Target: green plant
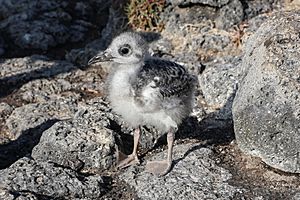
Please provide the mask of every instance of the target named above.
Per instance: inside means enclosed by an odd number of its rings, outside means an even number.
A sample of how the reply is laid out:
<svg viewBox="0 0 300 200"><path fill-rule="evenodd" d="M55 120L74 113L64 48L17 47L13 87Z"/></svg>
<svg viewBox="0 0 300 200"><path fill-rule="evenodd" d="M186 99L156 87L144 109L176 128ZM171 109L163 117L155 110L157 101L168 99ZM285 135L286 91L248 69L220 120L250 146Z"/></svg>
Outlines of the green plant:
<svg viewBox="0 0 300 200"><path fill-rule="evenodd" d="M130 0L127 7L126 6L126 11L129 22L129 23L134 29L146 31L161 31L163 28L163 24L160 19L160 14L163 10L165 6L165 0Z"/></svg>

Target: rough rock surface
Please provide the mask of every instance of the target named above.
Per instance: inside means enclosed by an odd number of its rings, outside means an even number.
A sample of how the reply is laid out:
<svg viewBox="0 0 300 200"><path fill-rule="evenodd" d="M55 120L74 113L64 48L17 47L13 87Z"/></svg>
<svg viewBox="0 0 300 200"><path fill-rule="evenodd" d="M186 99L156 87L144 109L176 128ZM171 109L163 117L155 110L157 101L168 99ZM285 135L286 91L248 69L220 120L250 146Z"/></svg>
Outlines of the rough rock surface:
<svg viewBox="0 0 300 200"><path fill-rule="evenodd" d="M226 57L222 59L215 59L214 61L207 63L203 63L206 67L203 73L198 76L200 86L206 101L208 104L220 107L223 107L227 102L230 97L234 95L237 87L237 83L240 78L241 74L239 67L239 65L241 62L241 57L235 56L237 57Z"/></svg>
<svg viewBox="0 0 300 200"><path fill-rule="evenodd" d="M203 97L200 102L203 102L209 108L204 111L211 116L201 121L212 129L226 129L230 130L232 126L232 106L233 100L235 96L236 91L238 82L241 77L241 72L239 64L241 63L241 56L228 56L221 59L216 59L208 63L204 63L205 69L202 73L198 75L199 85L201 89Z"/></svg>
<svg viewBox="0 0 300 200"><path fill-rule="evenodd" d="M222 7L219 11L218 16L216 19L216 27L219 28L223 29L227 29L240 22L244 19L244 12L242 3L238 0L231 0L228 4Z"/></svg>
<svg viewBox="0 0 300 200"><path fill-rule="evenodd" d="M231 36L228 32L218 29L214 28L213 21L215 19L206 19L208 14L205 13L205 7L200 7L194 6L190 8L174 8L171 12L167 12L166 16L164 18L165 28L161 33L163 38L167 38L171 43L171 53L182 62L188 63L187 62L195 61L195 58L208 57L212 55L210 54L221 52L226 50L232 48L233 44L231 41ZM206 12L211 13L215 12L208 7Z"/></svg>
<svg viewBox="0 0 300 200"><path fill-rule="evenodd" d="M35 79L39 78L48 77L54 76L62 73L66 74L66 73L79 68L65 61L56 61L51 60L45 56L39 55L33 55L29 57L19 58L1 60L1 65L3 67L0 73L1 80L3 83L7 82L11 84L14 84L18 82L26 81Z"/></svg>
<svg viewBox="0 0 300 200"><path fill-rule="evenodd" d="M41 136L44 131L50 127L56 122L73 116L76 111L76 107L74 102L60 101L49 101L46 103L38 103L28 104L17 108L13 110L7 119L4 125L6 127L5 132L7 132L6 138L7 136L11 142L3 141L4 145L0 146L0 168L6 167L11 164L15 161L20 157L30 154L33 147L38 143Z"/></svg>
<svg viewBox="0 0 300 200"><path fill-rule="evenodd" d="M52 163L42 162L37 162L31 159L24 157L8 168L0 171L0 190L5 191L0 194L1 199L15 199L8 196L17 196L23 193L30 193L33 195L27 195L26 199L31 196L35 200L35 195L46 198L68 198L70 199L79 198L96 199L101 196L104 191L103 181L101 176L83 176L69 169L63 168Z"/></svg>
<svg viewBox="0 0 300 200"><path fill-rule="evenodd" d="M105 102L100 99L93 99L92 101L79 107L78 112L75 114L74 119L62 121L57 123L43 133L39 143L32 151L32 157L37 160L49 161L75 170L97 170L101 171L109 168L113 166L115 159L114 155L115 141L113 131L109 129L110 127L110 118L107 116L112 115L108 113L109 110Z"/></svg>
<svg viewBox="0 0 300 200"><path fill-rule="evenodd" d="M283 3L283 1L279 0L259 0L251 1L253 0L250 0L246 1L241 1L243 5L244 9L245 18L250 19L262 13L267 13L275 9L282 7Z"/></svg>
<svg viewBox="0 0 300 200"><path fill-rule="evenodd" d="M184 121L176 135L175 146L176 156L173 171L165 177L159 178L143 172L146 159L165 158L165 152L157 153L166 146L166 137L156 131L151 127L144 127L138 153L143 164L116 172L111 168L115 163L115 150L116 146L125 153L131 153L133 144L130 128L117 116L112 113L104 97L104 80L109 66L100 66L92 68L84 68L89 59L98 52L103 51L115 35L128 28L128 20L124 10L127 4L120 0L111 1L101 0L50 1L40 0L0 0L0 169L0 199L44 199L136 199L158 194L162 197L167 194L173 197L181 196L197 199L209 198L214 199L299 199L300 177L296 175L288 175L271 170L258 159L241 153L234 141L231 106L236 83L243 71L240 67L241 50L245 41L256 31L263 21L272 16L272 10L284 0L185 0L167 1L166 7L161 16L165 27L161 33L142 33L151 44L153 54L182 64L199 77L201 85L197 88L196 95L197 102L191 117ZM255 158L258 162L250 162ZM46 184L41 180L48 180Z"/></svg>
<svg viewBox="0 0 300 200"><path fill-rule="evenodd" d="M0 96L8 95L14 91L14 90L18 89L30 81L43 78L51 78L60 74L60 78L65 78L73 71L78 69L77 67L68 62L64 61L55 60L51 60L45 56L39 55L33 55L31 56L22 58L4 59L0 60L1 71L0 74L0 86L1 92ZM32 93L34 91L28 91Z"/></svg>
<svg viewBox="0 0 300 200"><path fill-rule="evenodd" d="M296 12L279 13L261 26L255 34L249 38L246 48L246 52L241 66L245 76L239 87L233 106L233 112L235 132L237 141L240 147L243 151L260 157L269 165L287 172L300 173L300 148L299 144L300 140L300 68L300 40L299 36L300 22L300 11Z"/></svg>
<svg viewBox="0 0 300 200"><path fill-rule="evenodd" d="M59 119L63 119L70 118L76 112L76 108L72 102L46 102L48 103L32 104L28 104L24 106L16 108L11 114L6 121L6 125L9 131L14 137L15 140L21 135L28 130L32 129L50 120Z"/></svg>
<svg viewBox="0 0 300 200"><path fill-rule="evenodd" d="M215 7L220 7L228 3L231 0L174 0L169 2L172 3L174 5L184 6L188 6L192 4L200 4L207 5Z"/></svg>
<svg viewBox="0 0 300 200"><path fill-rule="evenodd" d="M12 113L14 109L13 106L10 105L4 102L1 102L0 105L0 118L1 122L5 121L8 116Z"/></svg>
<svg viewBox="0 0 300 200"><path fill-rule="evenodd" d="M10 42L12 42L20 48L25 49L36 49L47 50L52 47L62 44L82 41L87 37L88 33L94 29L93 21L87 20L91 17L93 6L101 7L102 11L110 5L109 1L104 2L102 1L91 1L91 3L84 3L80 1L74 2L63 1L31 0L23 0L19 1L13 0L2 0L1 3L0 14L1 12L0 30L6 34ZM101 15L98 19L101 24ZM102 18L107 16L102 15Z"/></svg>
<svg viewBox="0 0 300 200"><path fill-rule="evenodd" d="M163 177L154 176L146 172L137 172L138 168L132 167L124 172L120 177L135 189L139 198L147 200L154 199L216 199L221 197L224 199L229 199L234 197L238 193L242 193L244 190L230 185L227 181L231 178L231 174L226 170L217 166L215 162L211 159L212 151L200 144L186 144L182 145L174 146L174 167L170 173ZM165 151L154 156L150 160L160 159L158 160L165 159L166 151Z"/></svg>

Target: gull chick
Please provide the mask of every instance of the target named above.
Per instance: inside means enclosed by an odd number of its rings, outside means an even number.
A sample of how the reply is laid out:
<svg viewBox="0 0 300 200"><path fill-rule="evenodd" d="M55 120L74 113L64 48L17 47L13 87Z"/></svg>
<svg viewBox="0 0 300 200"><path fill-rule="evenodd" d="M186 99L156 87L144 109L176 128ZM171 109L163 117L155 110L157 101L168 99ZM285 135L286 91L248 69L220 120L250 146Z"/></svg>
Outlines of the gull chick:
<svg viewBox="0 0 300 200"><path fill-rule="evenodd" d="M148 52L149 48L147 43L138 33L130 32L125 32L114 38L111 44L104 52L92 58L87 64L90 65L101 62L113 62L113 69L108 80L108 97L113 111L122 117L134 130L134 145L132 154L127 156L117 164L117 168L124 168L131 165L139 163L137 152L138 144L140 137L140 126L147 125L153 126L161 132L167 134L168 151L166 160L146 162L146 171L159 175L165 175L171 169L172 163L172 152L174 139L178 126L192 111L194 98L194 91L196 80L183 66L170 61L150 56Z"/></svg>

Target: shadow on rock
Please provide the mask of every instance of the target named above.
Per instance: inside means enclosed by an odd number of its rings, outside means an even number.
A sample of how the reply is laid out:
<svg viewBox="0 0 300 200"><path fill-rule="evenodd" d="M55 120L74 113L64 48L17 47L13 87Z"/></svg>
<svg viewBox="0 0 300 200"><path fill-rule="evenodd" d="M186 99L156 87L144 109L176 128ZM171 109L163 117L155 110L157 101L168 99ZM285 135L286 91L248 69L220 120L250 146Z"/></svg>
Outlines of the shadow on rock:
<svg viewBox="0 0 300 200"><path fill-rule="evenodd" d="M206 145L221 145L228 144L235 139L232 116L232 111L231 113L233 98L234 100L235 92L228 99L226 103L223 107L218 110L207 115L200 121L196 116L192 116L183 121L178 130L176 134L176 140L195 139L201 141L206 141ZM165 134L159 138L154 146L152 150L163 144L166 144L166 134Z"/></svg>
<svg viewBox="0 0 300 200"><path fill-rule="evenodd" d="M228 99L226 103L223 107L216 111L207 115L206 117L195 125L196 130L199 130L194 133L191 131L191 135L190 137L192 138L203 140L207 140L209 144L216 145L221 145L230 143L231 141L235 139L232 116L232 105L235 94L235 91ZM192 125L189 130L194 130ZM185 136L189 137L189 134L188 132ZM197 120L193 120L196 121L193 123L197 123ZM180 137L184 137L184 135L182 136L178 136Z"/></svg>
<svg viewBox="0 0 300 200"><path fill-rule="evenodd" d="M12 59L8 61L1 61L1 65L13 65L10 67L14 72L17 69L15 68L20 67L21 73L17 73L12 75L0 78L0 98L7 96L14 92L16 90L20 88L25 84L31 81L38 79L47 78L51 78L57 75L64 73L70 72L79 69L72 64L65 61L50 61L47 57L35 55L33 56L24 58L20 58ZM26 68L22 70L21 66ZM14 67L14 63L18 66ZM9 70L9 66L8 68L7 70Z"/></svg>
<svg viewBox="0 0 300 200"><path fill-rule="evenodd" d="M189 154L193 152L202 148L206 147L206 146L205 142L204 144L198 144L200 145L193 146L185 152L183 156L177 159L172 162L172 166L170 171L172 171L175 165L186 158Z"/></svg>
<svg viewBox="0 0 300 200"><path fill-rule="evenodd" d="M8 144L0 145L0 169L3 169L8 167L20 158L26 156L30 155L32 150L38 143L43 132L49 128L54 124L60 120L54 119L51 120L49 120L42 124L34 128L31 128L23 132L20 137L16 140L9 143Z"/></svg>

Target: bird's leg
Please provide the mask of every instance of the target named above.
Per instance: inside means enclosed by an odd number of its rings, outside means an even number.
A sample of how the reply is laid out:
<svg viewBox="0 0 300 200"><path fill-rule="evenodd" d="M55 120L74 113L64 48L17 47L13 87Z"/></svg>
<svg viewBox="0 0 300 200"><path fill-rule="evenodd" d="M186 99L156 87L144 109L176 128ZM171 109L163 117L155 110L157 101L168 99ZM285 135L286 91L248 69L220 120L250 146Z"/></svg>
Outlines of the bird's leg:
<svg viewBox="0 0 300 200"><path fill-rule="evenodd" d="M168 132L167 136L168 150L167 155L167 159L162 161L151 161L147 162L146 167L146 171L157 175L162 176L168 173L171 168L172 164L172 156L173 146L175 134L174 135L174 130L172 130Z"/></svg>
<svg viewBox="0 0 300 200"><path fill-rule="evenodd" d="M128 155L126 155L123 153L119 151L118 150L117 161L117 169L121 169L135 164L139 164L139 160L137 156L137 150L140 137L140 129L139 127L134 130L134 146L132 154Z"/></svg>

